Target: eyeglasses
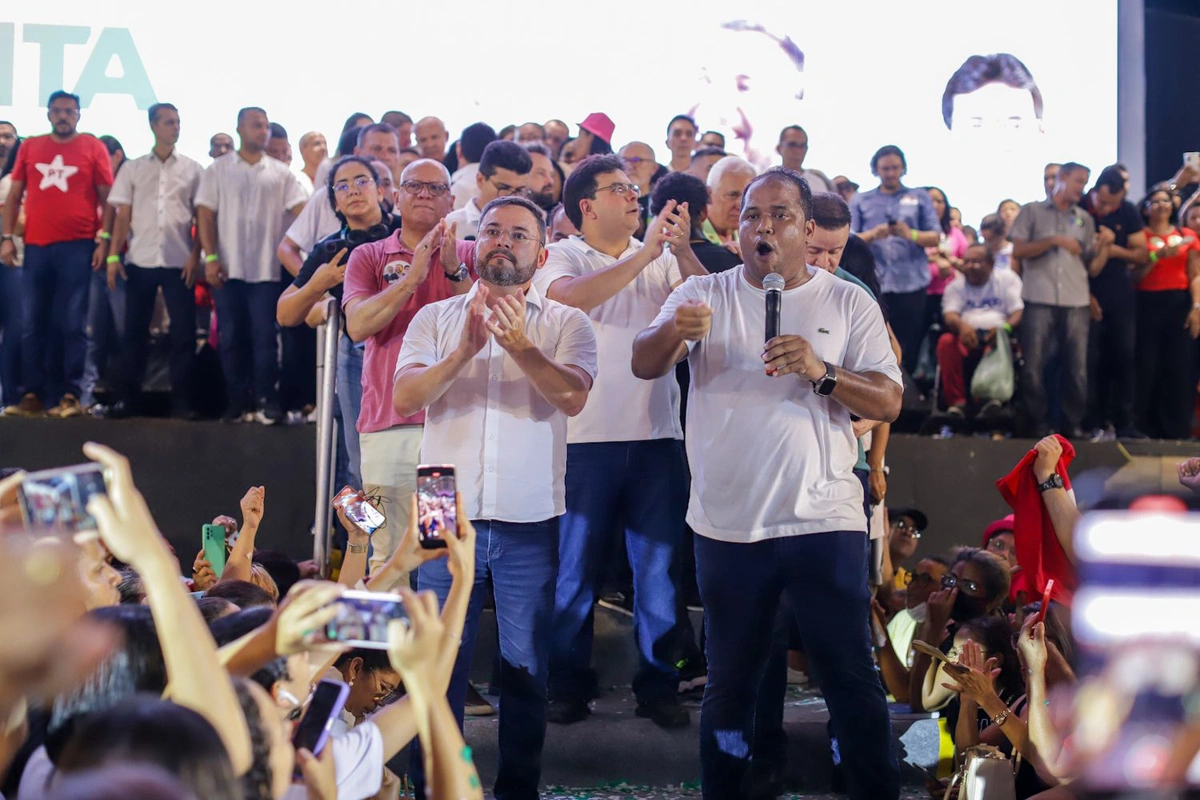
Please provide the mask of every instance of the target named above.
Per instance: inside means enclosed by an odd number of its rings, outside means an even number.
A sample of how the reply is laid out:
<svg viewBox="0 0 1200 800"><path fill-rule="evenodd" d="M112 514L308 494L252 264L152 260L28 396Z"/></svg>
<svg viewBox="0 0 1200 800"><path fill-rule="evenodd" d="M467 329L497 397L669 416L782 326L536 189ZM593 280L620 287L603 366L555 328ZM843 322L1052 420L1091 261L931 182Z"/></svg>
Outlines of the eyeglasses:
<svg viewBox="0 0 1200 800"><path fill-rule="evenodd" d="M944 589L952 589L958 587L963 589L969 593L979 592L980 588L976 582L963 578L957 576L952 573L948 573L941 578L941 587Z"/></svg>
<svg viewBox="0 0 1200 800"><path fill-rule="evenodd" d="M333 185L333 191L337 194L344 194L350 191L352 187L358 192L362 192L366 190L368 186L375 184L377 182L366 176L358 176L352 182L344 181L339 181Z"/></svg>
<svg viewBox="0 0 1200 800"><path fill-rule="evenodd" d="M52 107L47 110L52 115L58 116L73 117L79 116L80 112L77 108L56 108Z"/></svg>
<svg viewBox="0 0 1200 800"><path fill-rule="evenodd" d="M478 239L498 240L502 236L506 236L513 242L519 244L526 244L532 242L541 243L541 239L526 231L520 230L516 230L504 229L494 225L489 225L478 230Z"/></svg>
<svg viewBox="0 0 1200 800"><path fill-rule="evenodd" d="M401 189L415 196L420 195L422 191L427 191L431 197L440 197L446 194L450 189L449 184L438 182L429 182L413 180L405 181L401 184Z"/></svg>
<svg viewBox="0 0 1200 800"><path fill-rule="evenodd" d="M631 195L635 197L640 196L640 190L636 184L620 182L615 182L605 186L596 188L595 192L605 191L609 191L618 196L622 196Z"/></svg>
<svg viewBox="0 0 1200 800"><path fill-rule="evenodd" d="M647 158L632 156L624 157L621 159L626 165L635 166L645 163L655 163L654 158Z"/></svg>
<svg viewBox="0 0 1200 800"><path fill-rule="evenodd" d="M516 187L503 183L496 182L489 178L488 181L496 189L498 196L526 196L530 193L527 187Z"/></svg>
<svg viewBox="0 0 1200 800"><path fill-rule="evenodd" d="M904 533L915 539L921 539L921 532L919 528L909 523L904 519L899 519L891 524L892 529Z"/></svg>
<svg viewBox="0 0 1200 800"><path fill-rule="evenodd" d="M1008 543L996 536L995 536L988 541L987 549L1003 553L1011 552L1013 548Z"/></svg>

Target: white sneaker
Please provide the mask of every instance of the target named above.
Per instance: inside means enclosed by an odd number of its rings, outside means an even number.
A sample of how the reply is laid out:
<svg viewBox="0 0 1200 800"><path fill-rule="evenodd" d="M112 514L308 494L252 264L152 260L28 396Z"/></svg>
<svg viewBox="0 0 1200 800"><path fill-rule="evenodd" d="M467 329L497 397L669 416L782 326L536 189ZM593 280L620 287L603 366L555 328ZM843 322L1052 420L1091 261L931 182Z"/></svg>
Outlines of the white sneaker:
<svg viewBox="0 0 1200 800"><path fill-rule="evenodd" d="M787 681L788 685L797 686L806 686L811 682L806 673L789 667L787 671Z"/></svg>

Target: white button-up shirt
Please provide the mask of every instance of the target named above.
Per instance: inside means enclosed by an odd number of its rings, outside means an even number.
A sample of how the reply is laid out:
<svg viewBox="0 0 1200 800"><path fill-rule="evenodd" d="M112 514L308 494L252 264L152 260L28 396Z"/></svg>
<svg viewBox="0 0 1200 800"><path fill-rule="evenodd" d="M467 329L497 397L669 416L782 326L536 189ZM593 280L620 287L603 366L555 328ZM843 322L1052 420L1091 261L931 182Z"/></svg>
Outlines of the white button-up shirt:
<svg viewBox="0 0 1200 800"><path fill-rule="evenodd" d="M447 224L456 223L456 235L459 239L477 236L482 210L477 204L477 198L473 198L460 208L449 213L445 218Z"/></svg>
<svg viewBox="0 0 1200 800"><path fill-rule="evenodd" d="M538 522L558 516L565 512L564 478L566 469L567 416L545 400L506 351L492 337L456 377L448 389L427 408L421 453L422 463L453 464L456 468L457 484L468 518L518 522ZM526 294L526 336L549 358L562 365L578 366L594 378L597 374L596 337L584 312L543 297L533 286ZM396 374L409 365L433 365L457 348L470 305L478 289L478 282L468 293L427 305L418 312L409 325L397 363Z"/></svg>
<svg viewBox="0 0 1200 800"><path fill-rule="evenodd" d="M303 186L286 165L264 154L257 163L251 164L234 151L217 158L204 172L195 204L211 209L217 217L218 254L229 278L249 282L280 281L280 268L276 251L283 235L285 213L308 200Z"/></svg>
<svg viewBox="0 0 1200 800"><path fill-rule="evenodd" d="M476 178L479 171L479 162L473 162L462 167L451 176L451 191L454 198L453 210L461 209L472 199L478 197L479 191Z"/></svg>
<svg viewBox="0 0 1200 800"><path fill-rule="evenodd" d="M175 151L164 161L153 152L141 157L127 161L117 175L107 202L114 207L128 205L131 209L127 261L140 267L183 267L192 250L192 227L196 198L204 169L195 161Z"/></svg>
<svg viewBox="0 0 1200 800"><path fill-rule="evenodd" d="M298 245L301 251L306 254L311 253L316 243L328 236L338 232L342 226L329 202L327 190L323 187L311 195L304 208L286 232L286 236Z"/></svg>
<svg viewBox="0 0 1200 800"><path fill-rule="evenodd" d="M640 441L668 438L682 439L679 408L680 392L673 372L651 381L637 379L631 371L632 347L635 337L655 320L674 287L681 282L681 275L675 256L665 248L637 277L608 300L588 312L596 333L598 345L598 363L602 377L596 381L584 410L569 421L569 443ZM535 283L544 296L555 281L596 272L636 253L643 244L632 237L626 250L617 258L598 252L576 235L549 246L547 262L535 275Z"/></svg>

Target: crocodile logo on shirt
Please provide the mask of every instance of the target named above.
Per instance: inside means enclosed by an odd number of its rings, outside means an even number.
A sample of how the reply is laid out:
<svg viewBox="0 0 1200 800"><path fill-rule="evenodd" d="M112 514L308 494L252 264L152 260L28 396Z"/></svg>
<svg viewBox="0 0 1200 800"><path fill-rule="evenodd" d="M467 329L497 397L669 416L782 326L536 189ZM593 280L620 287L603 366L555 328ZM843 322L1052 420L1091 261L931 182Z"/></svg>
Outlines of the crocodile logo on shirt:
<svg viewBox="0 0 1200 800"><path fill-rule="evenodd" d="M828 334L831 332L827 329L822 327L818 329L818 333L824 334Z"/></svg>

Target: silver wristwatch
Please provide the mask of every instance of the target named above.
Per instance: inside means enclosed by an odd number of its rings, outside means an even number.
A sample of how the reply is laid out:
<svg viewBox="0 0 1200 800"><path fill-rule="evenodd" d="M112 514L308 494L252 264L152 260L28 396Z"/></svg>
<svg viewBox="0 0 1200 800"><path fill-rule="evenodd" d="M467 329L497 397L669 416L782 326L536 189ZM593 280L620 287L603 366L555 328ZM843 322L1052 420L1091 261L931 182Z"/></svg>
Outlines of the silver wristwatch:
<svg viewBox="0 0 1200 800"><path fill-rule="evenodd" d="M469 271L467 265L461 262L456 272L452 273L446 273L446 277L452 282L461 282L467 279L469 275Z"/></svg>

